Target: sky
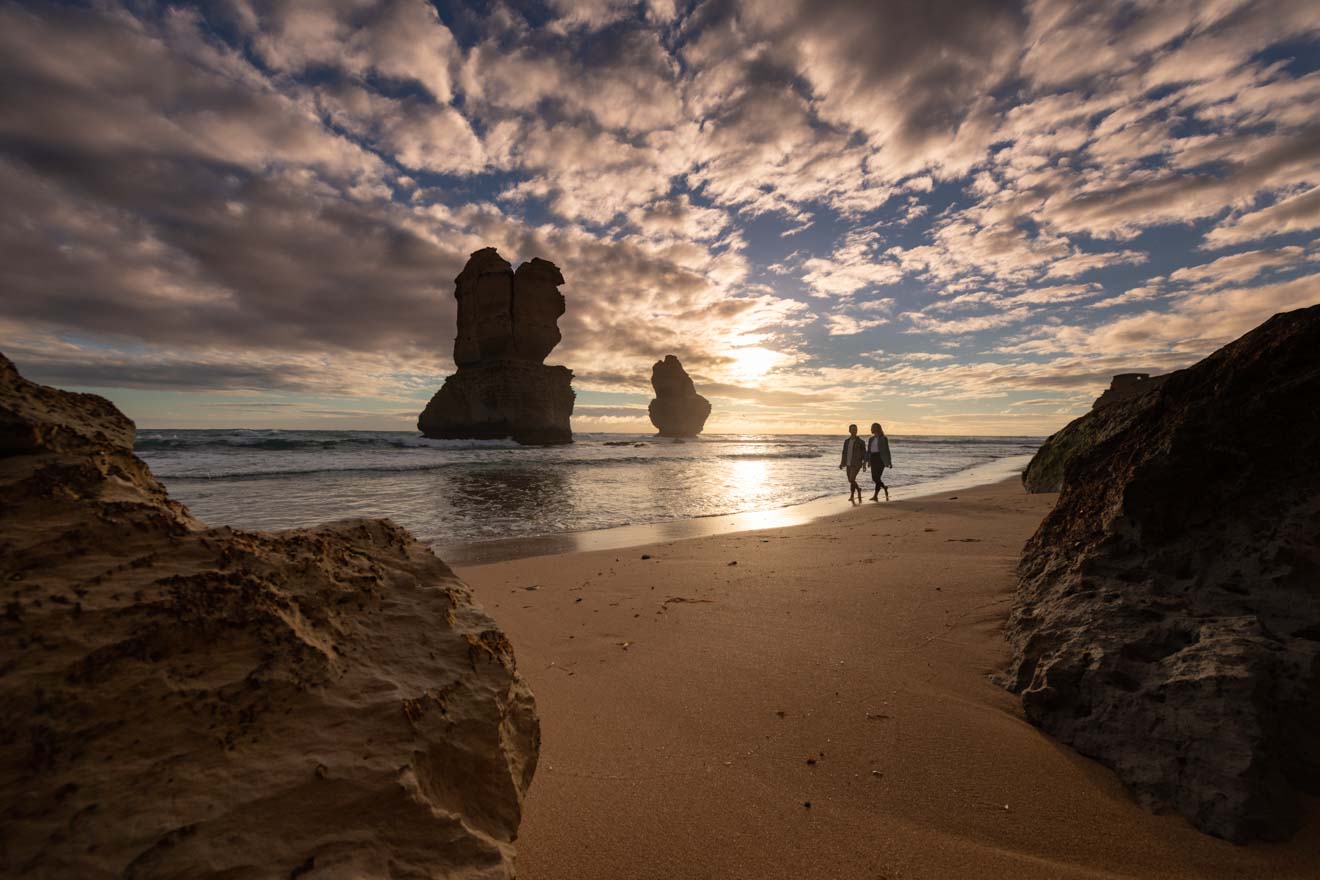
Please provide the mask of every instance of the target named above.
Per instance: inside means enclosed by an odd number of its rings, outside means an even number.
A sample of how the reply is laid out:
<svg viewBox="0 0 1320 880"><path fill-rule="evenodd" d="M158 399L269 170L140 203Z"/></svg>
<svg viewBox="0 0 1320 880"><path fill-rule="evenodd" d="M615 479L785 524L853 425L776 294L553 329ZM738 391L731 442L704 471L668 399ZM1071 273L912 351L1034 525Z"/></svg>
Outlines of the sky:
<svg viewBox="0 0 1320 880"><path fill-rule="evenodd" d="M411 0L291 0L143 3L0 3L0 350L33 380L108 396L143 427L414 428L417 413L453 368L454 280L471 251L494 245L513 265L536 256L556 262L566 279L562 342L546 361L575 370L575 431L649 431L650 364L675 353L715 408L706 432L830 432L880 419L891 434L1047 434L1083 413L1116 372L1164 372L1190 364L1278 312L1320 302L1320 4L1312 0L924 0L676 0L458 4Z"/></svg>

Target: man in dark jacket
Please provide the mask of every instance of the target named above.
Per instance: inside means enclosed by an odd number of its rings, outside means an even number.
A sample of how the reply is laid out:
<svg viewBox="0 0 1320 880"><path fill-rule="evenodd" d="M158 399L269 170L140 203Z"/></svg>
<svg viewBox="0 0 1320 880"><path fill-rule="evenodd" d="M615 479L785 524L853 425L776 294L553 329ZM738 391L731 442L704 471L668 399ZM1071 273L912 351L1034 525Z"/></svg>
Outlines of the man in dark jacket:
<svg viewBox="0 0 1320 880"><path fill-rule="evenodd" d="M849 428L849 436L844 442L840 469L845 469L850 483L850 502L855 494L858 502L863 501L863 493L856 480L858 472L867 467L867 453L866 442L858 436L858 429L856 424L851 424Z"/></svg>

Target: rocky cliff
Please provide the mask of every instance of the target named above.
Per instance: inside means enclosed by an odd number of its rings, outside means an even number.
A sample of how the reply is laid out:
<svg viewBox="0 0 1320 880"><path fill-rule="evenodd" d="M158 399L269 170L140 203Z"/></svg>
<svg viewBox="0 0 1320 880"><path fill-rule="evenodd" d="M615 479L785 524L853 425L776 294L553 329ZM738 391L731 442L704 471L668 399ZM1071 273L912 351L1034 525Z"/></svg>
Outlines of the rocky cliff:
<svg viewBox="0 0 1320 880"><path fill-rule="evenodd" d="M649 405L648 410L652 422L662 437L688 437L700 434L711 411L711 406L708 400L697 393L693 382L675 355L667 355L663 360L654 363L652 373L652 383L656 396Z"/></svg>
<svg viewBox="0 0 1320 880"><path fill-rule="evenodd" d="M1007 634L1015 654L1010 677L1029 719L1078 750L1111 766L1143 805L1180 812L1203 831L1235 841L1286 837L1299 826L1298 791L1320 793L1320 405L1320 305L1278 316L1192 367L1174 374L1124 416L1125 424L1077 451L1069 464L1058 503L1025 548Z"/></svg>
<svg viewBox="0 0 1320 880"><path fill-rule="evenodd" d="M1091 412L1074 420L1046 440L1023 472L1022 479L1028 493L1060 492L1068 463L1081 451L1106 440L1124 429L1134 418L1148 407L1158 404L1159 397L1151 393L1166 381L1167 376L1150 377L1146 374L1125 374L1115 377L1110 387L1095 402Z"/></svg>
<svg viewBox="0 0 1320 880"><path fill-rule="evenodd" d="M536 766L540 734L532 696L517 674L511 646L444 563L389 520L350 520L312 529L268 534L206 527L173 501L131 450L135 426L102 397L66 393L25 381L0 355L0 575L5 605L0 637L0 874L58 878L511 877L522 801Z"/></svg>
<svg viewBox="0 0 1320 880"><path fill-rule="evenodd" d="M556 320L565 312L565 300L557 287L565 281L555 264L536 258L521 265L516 272L492 247L474 252L454 283L459 316L453 356L458 371L447 379L419 417L418 428L428 437L449 439L510 437L528 445L566 443L572 440L570 420L574 402L571 371L561 366L547 366L542 363L561 339Z"/></svg>

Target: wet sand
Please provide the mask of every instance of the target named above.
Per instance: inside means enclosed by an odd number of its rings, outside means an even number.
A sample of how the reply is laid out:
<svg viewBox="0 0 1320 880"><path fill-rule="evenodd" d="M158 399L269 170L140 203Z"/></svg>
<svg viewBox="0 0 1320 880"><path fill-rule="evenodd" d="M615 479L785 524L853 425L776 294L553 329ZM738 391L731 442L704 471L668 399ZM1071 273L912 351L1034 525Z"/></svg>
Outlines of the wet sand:
<svg viewBox="0 0 1320 880"><path fill-rule="evenodd" d="M535 691L543 727L541 762L528 799L519 849L520 876L532 880L647 878L1278 877L1313 878L1320 874L1320 809L1293 842L1239 847L1201 835L1178 816L1154 816L1133 804L1112 773L1041 734L1022 719L1015 698L989 681L1008 656L1000 634L1020 547L1052 503L1054 496L1028 496L1016 479L928 498L877 505L792 527L731 533L644 546L529 558L458 569L513 642L522 672Z"/></svg>

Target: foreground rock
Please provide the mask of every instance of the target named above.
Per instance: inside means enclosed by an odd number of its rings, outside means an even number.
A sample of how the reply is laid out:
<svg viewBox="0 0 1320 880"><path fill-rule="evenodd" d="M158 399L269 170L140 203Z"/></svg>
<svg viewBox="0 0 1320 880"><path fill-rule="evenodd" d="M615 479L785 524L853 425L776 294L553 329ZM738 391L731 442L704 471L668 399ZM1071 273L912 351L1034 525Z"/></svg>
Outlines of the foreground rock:
<svg viewBox="0 0 1320 880"><path fill-rule="evenodd" d="M274 534L206 528L175 503L131 450L135 426L102 397L66 393L27 382L0 355L0 573L6 608L0 623L0 874L59 878L512 877L521 803L537 763L539 728L531 695L517 673L510 645L443 562L390 521L361 520Z"/></svg>
<svg viewBox="0 0 1320 880"><path fill-rule="evenodd" d="M571 387L572 372L563 366L544 366L543 361L562 338L556 323L566 308L558 287L564 280L556 265L538 258L521 265L516 272L492 247L475 252L455 281L458 306L458 328L454 346L455 374L447 378L419 417L418 428L427 437L446 439L490 439L510 437L525 444L555 444L572 442L570 419L575 397Z"/></svg>
<svg viewBox="0 0 1320 880"><path fill-rule="evenodd" d="M656 396L651 402L648 409L651 421L663 437L690 437L700 434L711 411L711 406L708 400L697 393L693 382L675 355L667 355L664 359L653 364L652 383Z"/></svg>
<svg viewBox="0 0 1320 880"><path fill-rule="evenodd" d="M1168 376L1151 377L1147 374L1122 374L1114 377L1110 387L1095 401L1092 411L1070 423L1046 440L1023 472L1022 479L1028 493L1060 492L1067 465L1079 452L1102 442L1123 430L1139 414L1159 399L1151 393L1164 383Z"/></svg>
<svg viewBox="0 0 1320 880"><path fill-rule="evenodd" d="M1286 837L1299 826L1298 790L1320 794L1320 405L1320 306L1280 315L1191 368L1172 374L1110 436L1078 451L1069 465L1059 502L1024 550L1008 635L1015 654L1011 679L1032 722L1113 768L1143 805L1178 811L1205 832L1235 841Z"/></svg>

